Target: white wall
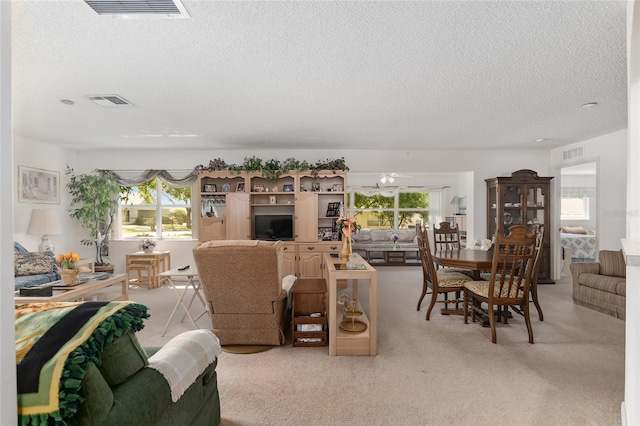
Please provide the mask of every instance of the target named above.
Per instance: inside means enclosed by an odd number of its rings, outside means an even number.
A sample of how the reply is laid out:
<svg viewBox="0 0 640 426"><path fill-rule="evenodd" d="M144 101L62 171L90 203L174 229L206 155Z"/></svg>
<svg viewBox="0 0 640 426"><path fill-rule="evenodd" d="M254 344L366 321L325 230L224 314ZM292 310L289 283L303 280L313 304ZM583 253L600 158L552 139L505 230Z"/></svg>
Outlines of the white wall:
<svg viewBox="0 0 640 426"><path fill-rule="evenodd" d="M57 253L73 250L80 253L81 257L93 257L93 252L90 247L81 246L79 241L86 237L77 220L70 218L68 210L71 198L66 189L68 178L65 173L67 163L74 168L75 158L75 152L60 148L51 144L15 137L14 142L14 153L13 176L18 177L18 166L24 166L60 172L60 204L41 204L18 202L17 188L14 188L14 239L30 250L37 251L42 236L26 234L33 208L43 208L57 211L62 230L61 235L52 235L51 239L55 246Z"/></svg>
<svg viewBox="0 0 640 426"><path fill-rule="evenodd" d="M0 344L0 425L14 425L17 420L16 380L15 359L15 338L13 325L15 317L13 302L13 273L13 255L12 238L13 230L12 211L9 207L12 203L12 161L11 78L11 55L10 30L11 2L0 1L0 79L0 207L0 242L0 280L4 285L0 286L0 320L3 325Z"/></svg>
<svg viewBox="0 0 640 426"><path fill-rule="evenodd" d="M627 260L626 274L627 278L626 297L625 347L625 391L624 400L621 405L621 419L623 425L640 425L640 326L640 312L637 308L640 301L640 267L638 263L631 265L634 256L637 262L639 254L637 248L640 241L640 218L637 213L640 206L640 123L638 119L640 115L640 2L629 1L627 11L628 118L629 127L628 142L628 147L625 158L627 159L627 173L626 177L628 185L627 198L627 210L633 213L626 217L627 227L626 233L627 241L632 242L636 248L635 253L625 249Z"/></svg>
<svg viewBox="0 0 640 426"><path fill-rule="evenodd" d="M627 169L625 161L627 154L627 129L551 150L550 155L553 176L559 178L560 168L580 163L597 162L598 198L597 226L598 234L598 244L600 250L618 250L622 249L620 240L625 237L627 212L626 201L627 179L626 175ZM575 147L583 147L584 156L580 159L571 161L563 161L562 152ZM554 206L559 206L559 191L556 191ZM555 217L559 220L559 208L555 212ZM552 230L560 227L553 226Z"/></svg>

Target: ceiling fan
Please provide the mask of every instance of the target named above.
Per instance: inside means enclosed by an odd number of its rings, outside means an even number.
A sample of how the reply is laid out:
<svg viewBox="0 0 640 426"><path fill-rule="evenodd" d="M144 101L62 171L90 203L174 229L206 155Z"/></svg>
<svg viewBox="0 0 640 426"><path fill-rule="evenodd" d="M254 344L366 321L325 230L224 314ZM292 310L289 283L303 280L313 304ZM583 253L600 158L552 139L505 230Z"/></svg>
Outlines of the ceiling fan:
<svg viewBox="0 0 640 426"><path fill-rule="evenodd" d="M413 176L394 173L382 173L380 176L380 181L382 184L386 184L387 182L392 183L394 182L396 178L409 178Z"/></svg>
<svg viewBox="0 0 640 426"><path fill-rule="evenodd" d="M371 186L363 186L358 188L357 191L363 194L370 196L376 195L378 194L389 197L394 195L400 188L397 186L390 186L380 187L379 183L376 182L376 184Z"/></svg>

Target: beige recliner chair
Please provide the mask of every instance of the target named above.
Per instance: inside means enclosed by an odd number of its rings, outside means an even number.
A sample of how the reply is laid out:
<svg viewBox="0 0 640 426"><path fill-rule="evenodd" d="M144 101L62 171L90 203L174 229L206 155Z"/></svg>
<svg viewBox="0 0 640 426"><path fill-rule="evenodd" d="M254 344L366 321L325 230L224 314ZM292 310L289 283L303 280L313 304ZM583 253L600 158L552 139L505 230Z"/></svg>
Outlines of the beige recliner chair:
<svg viewBox="0 0 640 426"><path fill-rule="evenodd" d="M286 315L288 289L283 289L283 243L251 240L223 240L199 243L192 249L202 287L211 317L213 331L223 345L279 345L285 342ZM287 286L290 287L296 278L290 275Z"/></svg>

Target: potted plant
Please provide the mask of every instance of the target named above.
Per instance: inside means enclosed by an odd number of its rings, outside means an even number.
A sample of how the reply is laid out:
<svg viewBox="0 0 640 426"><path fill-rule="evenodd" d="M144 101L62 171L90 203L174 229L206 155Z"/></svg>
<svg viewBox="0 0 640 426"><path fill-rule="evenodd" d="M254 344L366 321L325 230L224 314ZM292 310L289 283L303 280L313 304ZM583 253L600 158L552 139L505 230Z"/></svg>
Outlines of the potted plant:
<svg viewBox="0 0 640 426"><path fill-rule="evenodd" d="M95 171L91 173L76 175L73 170L67 165L66 173L69 177L69 181L66 186L72 197L69 212L71 217L77 219L83 228L89 232L91 239L82 239L80 244L88 246L94 245L96 254L95 261L96 270L114 269L103 257L103 253L106 248L108 235L111 229L118 204L118 195L121 188L112 172L106 171Z"/></svg>

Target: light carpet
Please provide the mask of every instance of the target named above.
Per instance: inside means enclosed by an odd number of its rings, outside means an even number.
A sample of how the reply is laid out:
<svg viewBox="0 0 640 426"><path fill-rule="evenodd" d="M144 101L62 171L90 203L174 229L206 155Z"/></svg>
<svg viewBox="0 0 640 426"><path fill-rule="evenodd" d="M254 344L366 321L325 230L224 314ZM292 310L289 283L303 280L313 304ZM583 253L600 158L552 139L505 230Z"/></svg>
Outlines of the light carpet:
<svg viewBox="0 0 640 426"><path fill-rule="evenodd" d="M430 295L426 297L420 312L416 311L416 303L422 288L420 267L379 267L378 357L328 357L328 348L293 348L288 337L287 344L262 353L243 355L221 353L217 367L223 426L266 425L553 425L620 425L620 405L624 396L624 321L572 304L570 278L565 278L554 285L539 285L539 297L546 320L540 323L534 308L531 313L535 344L528 344L526 327L520 315L497 327L497 344L491 344L490 329L471 323L464 325L462 316L442 316L435 308L430 321L424 319ZM130 298L150 307L151 317L138 336L144 346L160 346L182 332L193 328L188 319L181 323L181 309L163 338L160 334L177 299L174 291L166 286L158 289L131 289ZM197 298L192 308L195 317L204 311ZM208 316L204 315L197 322L201 328L209 328ZM367 295L360 286L361 299Z"/></svg>

